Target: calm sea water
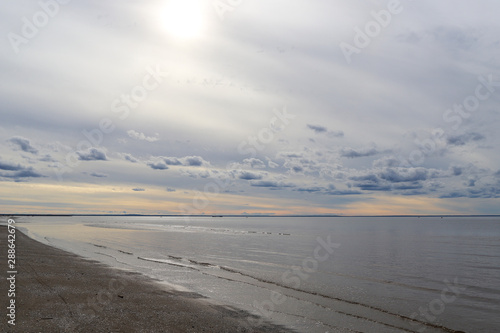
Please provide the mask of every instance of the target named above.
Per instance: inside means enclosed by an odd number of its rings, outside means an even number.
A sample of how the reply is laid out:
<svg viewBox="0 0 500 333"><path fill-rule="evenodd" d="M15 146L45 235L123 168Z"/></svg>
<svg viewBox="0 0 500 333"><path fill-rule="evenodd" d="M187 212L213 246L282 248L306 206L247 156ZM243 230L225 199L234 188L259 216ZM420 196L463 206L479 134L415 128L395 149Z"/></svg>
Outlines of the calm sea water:
<svg viewBox="0 0 500 333"><path fill-rule="evenodd" d="M248 218L210 217L191 218L173 217L38 217L18 219L18 226L35 239L120 268L137 271L163 281L181 290L197 292L216 301L260 315L301 332L500 332L500 218L484 217L407 218L391 217L338 217L330 218L252 217Z"/></svg>

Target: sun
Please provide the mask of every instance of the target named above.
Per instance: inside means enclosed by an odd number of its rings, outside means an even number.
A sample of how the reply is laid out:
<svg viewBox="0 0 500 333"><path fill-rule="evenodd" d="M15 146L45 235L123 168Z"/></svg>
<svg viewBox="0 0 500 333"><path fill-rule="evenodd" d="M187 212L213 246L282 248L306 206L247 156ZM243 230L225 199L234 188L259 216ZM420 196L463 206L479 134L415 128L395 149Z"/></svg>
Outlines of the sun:
<svg viewBox="0 0 500 333"><path fill-rule="evenodd" d="M200 36L204 27L203 4L203 0L169 0L163 11L162 20L167 33L178 39L192 39Z"/></svg>

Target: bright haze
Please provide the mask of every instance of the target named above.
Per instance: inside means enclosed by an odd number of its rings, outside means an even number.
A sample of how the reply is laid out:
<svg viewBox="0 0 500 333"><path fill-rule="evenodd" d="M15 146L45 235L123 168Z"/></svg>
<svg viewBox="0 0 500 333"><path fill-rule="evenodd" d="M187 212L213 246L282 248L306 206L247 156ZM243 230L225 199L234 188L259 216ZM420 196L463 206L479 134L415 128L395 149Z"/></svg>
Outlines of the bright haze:
<svg viewBox="0 0 500 333"><path fill-rule="evenodd" d="M394 214L498 214L500 193L500 45L497 1L358 1L282 0L68 1L4 1L0 6L0 108L0 209L5 213L273 214L334 214L357 215Z"/></svg>

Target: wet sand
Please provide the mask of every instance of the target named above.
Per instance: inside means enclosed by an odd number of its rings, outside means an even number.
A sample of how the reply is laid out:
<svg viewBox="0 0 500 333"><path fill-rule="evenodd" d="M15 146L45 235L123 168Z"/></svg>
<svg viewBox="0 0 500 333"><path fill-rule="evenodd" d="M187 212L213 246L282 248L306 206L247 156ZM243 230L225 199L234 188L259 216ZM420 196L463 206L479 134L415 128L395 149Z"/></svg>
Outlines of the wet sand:
<svg viewBox="0 0 500 333"><path fill-rule="evenodd" d="M43 244L28 237L16 230L16 311L15 326L9 325L7 314L9 282L7 280L7 228L0 225L0 261L2 269L0 288L2 315L0 326L0 332L178 332L293 332L282 327L261 320L254 317L249 320L250 313L215 303L197 294L177 291L165 287L156 281L138 273L119 270L107 266Z"/></svg>

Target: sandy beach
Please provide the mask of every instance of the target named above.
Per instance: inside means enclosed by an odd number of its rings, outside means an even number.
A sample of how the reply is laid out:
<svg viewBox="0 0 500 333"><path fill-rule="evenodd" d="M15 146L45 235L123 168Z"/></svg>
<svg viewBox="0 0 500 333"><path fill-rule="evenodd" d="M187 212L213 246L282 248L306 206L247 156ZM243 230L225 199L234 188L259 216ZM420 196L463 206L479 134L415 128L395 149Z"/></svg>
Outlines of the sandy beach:
<svg viewBox="0 0 500 333"><path fill-rule="evenodd" d="M9 301L6 296L10 286L7 271L7 227L0 226L0 261L3 272L0 286L3 311L0 332L245 332L291 332L291 331L257 319L250 320L247 312L217 304L197 294L172 290L141 274L114 269L95 261L91 261L70 253L45 245L30 238L16 230L16 242L15 321L15 326L8 324L7 307Z"/></svg>

